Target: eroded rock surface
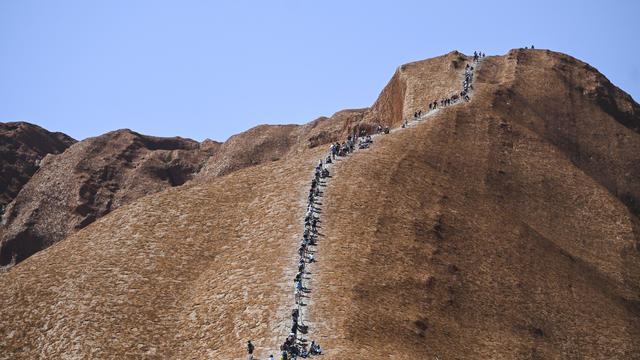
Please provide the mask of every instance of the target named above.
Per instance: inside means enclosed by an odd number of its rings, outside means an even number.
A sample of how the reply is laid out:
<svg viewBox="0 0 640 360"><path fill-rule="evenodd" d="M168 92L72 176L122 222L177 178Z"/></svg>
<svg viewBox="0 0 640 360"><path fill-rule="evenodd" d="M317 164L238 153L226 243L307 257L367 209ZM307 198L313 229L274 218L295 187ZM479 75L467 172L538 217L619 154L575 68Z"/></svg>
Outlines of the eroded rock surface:
<svg viewBox="0 0 640 360"><path fill-rule="evenodd" d="M640 191L640 144L638 104L591 67L566 55L542 50L513 50L504 56L486 57L476 69L472 101L441 109L411 127L376 138L372 147L336 162L321 202L322 223L309 286L307 339L321 342L328 358L457 359L631 359L640 358L640 223L635 205ZM436 98L450 94L460 87L466 58L455 52L441 57L401 66L372 108L341 113L301 126L256 129L229 142L228 157L210 158L195 181L131 201L74 234L18 264L0 278L0 354L8 358L130 357L239 359L247 356L243 344L251 338L261 359L275 352L289 330L296 257L312 169L329 148L322 146L353 131L353 126L397 125ZM244 159L240 154L243 146L255 154Z"/></svg>
<svg viewBox="0 0 640 360"><path fill-rule="evenodd" d="M205 160L214 153L219 144L208 140L202 144L189 139L175 138L161 138L141 135L129 130L118 130L101 136L87 139L75 144L60 155L45 157L41 162L39 171L33 176L7 208L3 221L3 235L0 250L0 265L4 266L17 262L83 228L118 207L141 197L174 186L179 186L191 179L202 166Z"/></svg>
<svg viewBox="0 0 640 360"><path fill-rule="evenodd" d="M11 122L7 123L0 123L0 207L6 206L18 193L22 187L38 169L39 163L45 155L61 153L76 141L70 137L60 132L50 132L36 125L23 122Z"/></svg>

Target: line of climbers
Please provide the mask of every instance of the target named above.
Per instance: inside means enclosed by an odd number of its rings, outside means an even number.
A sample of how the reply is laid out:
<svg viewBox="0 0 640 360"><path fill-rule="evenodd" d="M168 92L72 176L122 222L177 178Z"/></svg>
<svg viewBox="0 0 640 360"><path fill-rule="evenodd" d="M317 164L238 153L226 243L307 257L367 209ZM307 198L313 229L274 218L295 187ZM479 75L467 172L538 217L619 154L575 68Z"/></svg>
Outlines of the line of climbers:
<svg viewBox="0 0 640 360"><path fill-rule="evenodd" d="M312 355L322 355L323 349L313 340L307 349L307 339L298 337L298 332L306 334L309 328L301 322L302 318L301 306L305 306L303 300L311 290L304 285L305 275L310 273L305 271L308 266L316 261L314 251L309 248L316 247L319 233L318 228L321 221L319 217L319 204L317 200L323 196L320 187L327 184L325 179L330 178L329 167L337 157L344 157L358 149L367 149L373 142L372 138L364 128L353 136L349 135L346 141L333 143L330 146L330 154L323 160L321 159L315 169L314 177L311 182L307 204L307 210L304 220L304 230L298 250L299 261L297 263L298 272L294 278L294 301L296 306L291 312L292 325L291 330L284 343L280 346L281 354L281 360L295 360L298 356L306 358ZM465 78L460 96L456 94L448 98L441 98L440 103L442 108L456 103L459 98L470 101L469 94L472 88L474 66L467 64L465 68ZM390 126L383 127L379 124L377 128L377 134L389 134ZM249 360L253 359L254 346L249 340L247 344L249 356ZM414 120L419 120L424 117L421 109L414 113ZM474 62L478 62L480 58L485 57L484 53L474 52ZM429 103L429 110L437 110L438 101L436 99L433 103ZM402 125L403 129L409 124L406 119ZM267 360L274 360L273 354Z"/></svg>
<svg viewBox="0 0 640 360"><path fill-rule="evenodd" d="M323 196L320 186L326 186L326 179L330 177L329 167L338 158L346 156L357 149L367 149L373 140L366 130L362 129L359 134L349 135L346 141L333 143L330 146L330 154L323 160L321 159L315 169L314 176L311 182L307 202L307 210L304 220L304 229L298 252L299 260L296 264L298 271L293 280L294 284L294 301L296 306L291 312L292 325L291 330L284 343L280 346L281 360L295 360L298 356L306 358L312 355L323 355L323 349L314 341L307 347L307 340L298 337L298 332L305 334L308 332L308 327L302 323L302 306L307 306L303 302L303 298L308 298L311 291L304 283L305 277L309 272L305 271L310 264L316 262L312 247L316 248L319 234L318 228L321 221L319 217L320 206L317 200ZM254 346L249 340L247 344L249 360L253 359ZM272 354L267 360L274 360ZM389 133L388 126L384 133ZM382 131L379 125L378 134Z"/></svg>
<svg viewBox="0 0 640 360"><path fill-rule="evenodd" d="M442 97L440 100L440 107L446 107L455 104L461 99L468 102L470 99L469 95L473 88L472 81L473 83L473 76L474 66L467 63L465 69L465 78L462 83L462 92L454 94L449 97ZM438 100L428 103L429 111L438 109ZM414 121L419 120L423 118L422 109L414 112ZM479 62L479 59L485 57L484 53L474 52L474 63ZM401 128L405 128L408 124L408 120L405 120Z"/></svg>
<svg viewBox="0 0 640 360"><path fill-rule="evenodd" d="M298 271L293 280L295 285L294 294L295 307L291 312L292 328L284 343L280 346L281 354L281 360L294 360L298 357L306 358L312 355L322 355L323 349L313 340L308 348L306 339L298 337L298 331L304 334L308 333L308 327L302 323L302 314L303 298L308 298L311 290L306 286L304 280L308 279L304 275L310 273L305 269L315 261L314 251L310 247L316 248L319 234L318 230L320 221L319 214L320 209L318 200L323 194L320 187L327 184L325 179L330 177L329 165L338 157L345 156L354 150L354 140L349 136L346 142L331 144L330 153L324 161L321 159L315 169L314 176L311 183L307 200L307 210L304 220L304 228L298 251L299 260L297 264ZM269 359L273 359L272 355Z"/></svg>
<svg viewBox="0 0 640 360"><path fill-rule="evenodd" d="M308 266L316 261L314 255L315 251L310 249L311 245L316 248L319 234L320 210L318 199L322 197L323 193L319 187L326 186L326 179L330 177L329 166L338 158L346 156L357 149L367 149L373 141L364 128L353 136L349 135L343 143L337 142L330 145L330 154L323 160L321 159L315 169L314 177L311 182L307 202L307 210L304 221L304 229L298 252L299 260L297 264L298 271L293 280L295 284L294 301L296 306L291 313L292 324L291 331L280 348L282 352L281 360L295 360L298 356L306 358L312 355L321 355L324 350L313 340L307 349L306 340L298 337L298 331L304 334L308 333L308 327L302 323L302 314L303 298L307 297L310 290L304 283L306 270ZM379 124L378 133L382 133L382 128ZM389 133L388 125L384 133ZM269 360L273 359L272 355Z"/></svg>

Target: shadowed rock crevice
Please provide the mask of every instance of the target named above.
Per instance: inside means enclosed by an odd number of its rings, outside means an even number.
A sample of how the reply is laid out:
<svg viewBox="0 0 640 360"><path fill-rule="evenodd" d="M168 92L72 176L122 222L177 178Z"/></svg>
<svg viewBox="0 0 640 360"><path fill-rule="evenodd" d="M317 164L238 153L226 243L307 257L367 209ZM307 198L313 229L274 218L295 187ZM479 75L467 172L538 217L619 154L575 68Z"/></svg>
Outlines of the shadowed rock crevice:
<svg viewBox="0 0 640 360"><path fill-rule="evenodd" d="M40 161L48 154L57 154L62 152L76 141L67 135L56 132L50 132L36 125L20 122L10 122L8 123L0 123L0 207L5 206L16 196L22 187L38 169Z"/></svg>

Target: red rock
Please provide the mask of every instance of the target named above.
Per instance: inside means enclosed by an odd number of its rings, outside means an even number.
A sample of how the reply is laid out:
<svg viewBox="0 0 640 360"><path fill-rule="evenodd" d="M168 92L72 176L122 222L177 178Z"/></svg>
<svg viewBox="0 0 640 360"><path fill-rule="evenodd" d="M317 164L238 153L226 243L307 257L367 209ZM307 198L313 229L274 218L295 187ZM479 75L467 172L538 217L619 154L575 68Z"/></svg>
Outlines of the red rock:
<svg viewBox="0 0 640 360"><path fill-rule="evenodd" d="M640 222L635 206L640 188L640 142L638 105L594 69L567 55L539 50L515 50L504 56L485 58L478 67L471 101L441 110L411 128L376 138L372 147L336 162L322 199L321 234L308 285L311 289L303 315L308 339L320 341L328 358L457 359L519 359L554 358L640 359L640 292ZM453 53L400 67L372 109L341 113L299 127L260 127L228 143L226 151L233 160L211 157L198 180L132 201L0 275L0 351L9 358L132 357L234 359L245 355L244 343L251 338L259 357L275 351L288 332L287 320L293 305L292 282L312 168L329 150L323 144L353 131L354 126L397 125L434 99L456 90L461 82L462 54ZM249 149L252 155L243 159L242 148Z"/></svg>
<svg viewBox="0 0 640 360"><path fill-rule="evenodd" d="M83 228L116 208L141 197L174 186L182 185L193 177L208 157L215 152L219 144L210 140L200 144L190 139L174 138L161 138L141 135L129 130L119 130L97 137L86 139L75 144L60 155L44 157L40 169L22 189L16 198L7 208L3 223L4 232L0 249L0 264L5 266L17 262Z"/></svg>
<svg viewBox="0 0 640 360"><path fill-rule="evenodd" d="M62 152L76 141L63 133L56 132L52 133L36 125L23 122L10 122L8 123L0 123L0 207L5 206L16 196L22 187L38 169L40 161L48 154L57 154Z"/></svg>

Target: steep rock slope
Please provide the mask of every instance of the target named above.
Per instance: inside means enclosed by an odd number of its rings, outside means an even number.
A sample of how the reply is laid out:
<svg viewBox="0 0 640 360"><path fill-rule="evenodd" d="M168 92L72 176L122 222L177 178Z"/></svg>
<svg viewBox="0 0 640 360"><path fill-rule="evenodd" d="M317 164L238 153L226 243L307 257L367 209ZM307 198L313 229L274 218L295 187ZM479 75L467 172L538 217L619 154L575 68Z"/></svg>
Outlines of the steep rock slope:
<svg viewBox="0 0 640 360"><path fill-rule="evenodd" d="M7 209L2 224L3 234L0 246L0 265L9 265L23 260L32 254L66 237L123 204L171 186L181 185L192 177L199 167L215 150L219 144L208 141L201 145L193 140L177 138L159 138L141 135L128 130L120 130L97 137L87 139L75 144L62 154L44 158L38 171L24 187Z"/></svg>
<svg viewBox="0 0 640 360"><path fill-rule="evenodd" d="M344 140L347 136L357 134L361 128L371 133L379 125L399 126L403 120L412 118L414 112L428 109L428 102L455 94L461 87L462 78L460 76L471 57L453 51L445 55L400 66L371 108L343 110L336 113L329 118L322 117L304 125L260 125L240 134L231 137L223 144L218 152L208 160L198 178L205 181L245 167L292 156L305 149Z"/></svg>
<svg viewBox="0 0 640 360"><path fill-rule="evenodd" d="M336 183L326 191L324 213L328 242L320 261L312 311L317 337L328 349L357 358L426 358L565 359L640 358L640 225L631 203L638 191L640 138L637 105L589 66L560 53L516 50L503 57L486 58L477 72L473 102L443 110L416 127L382 138L371 151L360 153L336 171ZM601 104L616 104L613 111Z"/></svg>
<svg viewBox="0 0 640 360"><path fill-rule="evenodd" d="M342 139L352 132L362 120L366 109L341 110L329 118L322 117L304 125L261 125L231 137L222 144L218 152L209 158L197 178L202 181L208 181L216 177L227 174L236 170L292 156L306 149L328 144Z"/></svg>
<svg viewBox="0 0 640 360"><path fill-rule="evenodd" d="M406 119L412 119L415 112L419 110L427 111L429 103L442 98L447 98L460 91L465 77L461 77L467 64L471 64L472 57L467 56L456 51L452 51L445 55L425 60L404 64L398 68L389 83L382 91L375 103L368 110L363 119L363 124L373 127L378 124L394 126L398 126Z"/></svg>
<svg viewBox="0 0 640 360"><path fill-rule="evenodd" d="M0 207L6 206L18 193L22 187L38 169L38 162L48 154L56 154L61 153L76 141L65 134L57 132L50 132L36 125L23 122L10 122L8 123L0 123Z"/></svg>
<svg viewBox="0 0 640 360"><path fill-rule="evenodd" d="M192 157L188 161L201 161L196 168L198 181L206 181L246 167L293 156L305 149L327 144L343 139L350 134L356 134L361 128L371 132L379 125L395 125L423 106L428 101L453 93L461 70L468 58L454 51L444 56L404 65L399 68L372 108L339 111L329 118L322 117L304 125L261 125L230 138L222 145L207 141L202 145L209 148L204 152L182 152L181 157ZM111 193L120 186L109 182L85 184L83 177L66 177L58 171L58 176L65 177L54 181L55 175L32 186L39 190L25 195L18 206L11 207L11 221L0 227L0 240L4 238L4 245L0 245L0 266L20 261L35 252L68 235L108 212L111 206L108 200L94 209L85 203L93 201L79 197L75 200L60 197L59 192L64 192L57 184L61 180L67 188L81 187L87 192L102 192ZM138 191L146 186L147 176L130 176L127 180L127 190L120 192L129 201L156 190ZM185 177L184 169L174 162L169 168L169 172L164 175L163 164L155 173L160 180L168 179L171 185L179 185L192 177ZM61 225L67 213L62 211L54 222L49 215L43 216L34 209L47 202L47 209L76 209L82 219L74 219L66 225ZM112 163L104 170L108 179L108 173L127 172L126 167L136 167L134 158ZM107 135L100 137L100 148L108 152L111 147L120 148L120 138ZM95 154L88 153L88 159L82 159L83 153L75 153L75 162L91 163ZM9 233L5 238L1 235L5 228ZM190 163L185 171L191 171L194 164ZM86 167L85 171L91 171L92 166ZM89 193L83 197L93 197Z"/></svg>
<svg viewBox="0 0 640 360"><path fill-rule="evenodd" d="M23 261L0 278L3 291L0 295L0 358L68 357L121 358L203 358L238 359L242 345L251 337L262 354L279 342L288 329L288 305L293 302L292 279L295 274L295 253L300 231L300 220L304 215L305 186L310 182L309 172L323 151L312 149L295 158L279 160L237 171L204 184L192 182L151 195L119 208L80 231Z"/></svg>
<svg viewBox="0 0 640 360"><path fill-rule="evenodd" d="M321 235L310 282L309 338L321 341L328 358L354 358L526 359L545 358L587 359L639 357L640 317L639 221L632 208L639 168L633 158L639 146L637 105L594 70L562 54L537 51L511 51L507 56L486 58L477 70L473 101L439 111L418 125L377 138L373 146L339 162L323 197ZM218 174L147 196L123 206L66 239L20 263L0 279L0 358L68 357L245 358L244 343L252 338L260 358L273 351L288 330L288 315L293 296L292 279L311 168L328 149L304 137L279 159L222 175ZM459 89L464 64L451 65L460 54L451 54L401 67L377 103L395 101L393 108L385 105L347 115L341 122L321 119L306 126L328 137L350 133L355 125L396 123L426 105L421 102ZM576 101L558 101L551 110L550 98L574 96ZM299 129L280 129L288 139Z"/></svg>

